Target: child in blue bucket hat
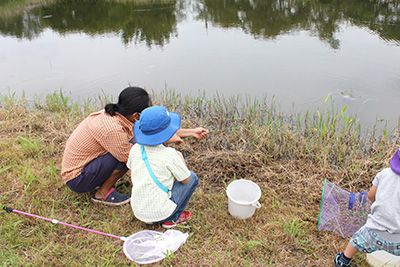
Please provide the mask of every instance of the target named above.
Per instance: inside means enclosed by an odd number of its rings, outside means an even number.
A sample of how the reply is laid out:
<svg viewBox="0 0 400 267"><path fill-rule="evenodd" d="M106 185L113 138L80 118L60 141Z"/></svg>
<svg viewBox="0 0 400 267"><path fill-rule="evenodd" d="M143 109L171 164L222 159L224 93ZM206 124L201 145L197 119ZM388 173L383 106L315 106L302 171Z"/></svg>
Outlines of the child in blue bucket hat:
<svg viewBox="0 0 400 267"><path fill-rule="evenodd" d="M351 258L359 251L363 253L371 253L378 250L384 250L394 255L400 255L400 151L398 149L390 161L390 168L385 168L376 175L372 182L372 186L368 194L369 199L374 203L371 206L371 214L369 214L365 225L360 228L353 236L347 246L344 252L337 254L335 258L335 267L346 266L350 266Z"/></svg>
<svg viewBox="0 0 400 267"><path fill-rule="evenodd" d="M177 131L180 129L181 121L179 114L167 111L165 107L161 106L153 106L143 110L140 116L140 120L135 123L134 128L134 134L137 143L131 149L127 165L131 171L132 189L131 206L136 218L146 223L161 223L164 228L172 228L179 224L184 223L193 215L188 211L184 211L199 182L199 180L195 173L188 169L182 153L165 145L172 144L180 144L184 141L177 135Z"/></svg>

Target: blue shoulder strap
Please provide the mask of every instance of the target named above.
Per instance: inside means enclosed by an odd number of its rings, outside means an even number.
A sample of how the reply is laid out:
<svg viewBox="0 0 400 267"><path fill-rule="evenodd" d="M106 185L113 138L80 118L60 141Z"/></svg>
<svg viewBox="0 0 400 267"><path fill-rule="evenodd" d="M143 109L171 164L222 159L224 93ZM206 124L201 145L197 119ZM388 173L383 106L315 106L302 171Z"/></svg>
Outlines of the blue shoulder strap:
<svg viewBox="0 0 400 267"><path fill-rule="evenodd" d="M155 176L149 164L147 156L143 145L141 145L142 158L145 163L146 166L150 175L153 180L164 192L168 193L169 190L162 184L161 184Z"/></svg>

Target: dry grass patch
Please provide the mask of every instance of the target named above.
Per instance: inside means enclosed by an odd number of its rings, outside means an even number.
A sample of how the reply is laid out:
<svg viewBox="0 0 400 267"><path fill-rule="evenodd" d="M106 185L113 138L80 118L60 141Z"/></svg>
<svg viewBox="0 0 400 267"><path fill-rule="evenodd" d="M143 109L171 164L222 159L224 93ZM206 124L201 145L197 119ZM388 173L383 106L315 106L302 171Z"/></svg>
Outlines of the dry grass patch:
<svg viewBox="0 0 400 267"><path fill-rule="evenodd" d="M367 190L375 174L385 166L399 144L397 135L382 137L378 136L362 137L356 125L343 122L345 118L330 120L313 115L303 116L285 116L276 110L272 104L247 101L239 104L232 100L185 97L170 92L155 97L155 102L164 104L169 109L182 114L184 127L202 126L211 129L211 135L201 142L189 139L178 149L187 154L188 166L200 177L200 184L188 206L194 215L192 221L178 229L191 235L186 242L174 255L150 266L331 266L336 253L343 250L348 240L343 239L333 232L319 232L317 228L321 194L325 178L349 191L357 192ZM2 184L0 188L0 205L119 236L127 236L145 229L164 231L159 225L146 225L135 219L129 206L111 207L93 204L90 200L92 193L78 194L72 192L61 182L60 169L64 145L69 135L81 120L103 103L82 107L64 95L56 92L30 108L26 101L7 96L0 101L0 169ZM0 221L0 261L6 266L112 266L136 266L124 256L122 249L122 241L16 214L3 212ZM257 183L262 191L261 206L250 219L243 220L233 218L229 213L226 186L235 179L248 179ZM126 176L117 185L119 191L130 192L130 179ZM368 266L363 255L358 254L352 266Z"/></svg>

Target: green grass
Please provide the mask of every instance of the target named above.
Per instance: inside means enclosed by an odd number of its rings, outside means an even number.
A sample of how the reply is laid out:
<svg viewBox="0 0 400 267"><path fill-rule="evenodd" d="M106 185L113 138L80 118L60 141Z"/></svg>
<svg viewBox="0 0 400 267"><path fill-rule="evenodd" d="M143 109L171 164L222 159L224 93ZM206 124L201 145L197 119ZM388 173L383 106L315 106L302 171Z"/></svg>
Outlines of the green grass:
<svg viewBox="0 0 400 267"><path fill-rule="evenodd" d="M398 128L364 130L355 117L346 114L346 108L337 110L333 101L327 96L322 110L312 110L300 114L286 114L278 109L274 99L256 99L238 96L226 98L221 94L208 98L203 92L196 96L178 94L171 89L153 96L154 102L182 115L184 127L202 126L210 130L210 135L202 141L187 139L178 149L186 154L189 168L199 176L200 183L187 209L193 212L193 219L179 230L190 234L186 244L153 266L277 266L331 266L335 254L344 249L348 241L332 232L318 232L317 228L321 194L325 178L349 191L356 192L368 190L375 174L386 166L398 146ZM94 204L89 200L93 192L86 194L74 194L61 182L60 171L62 156L66 140L75 128L89 113L100 109L108 102L115 102L115 97L103 95L75 101L61 90L45 96L36 96L32 101L10 92L0 96L0 171L2 182L0 189L0 206L6 206L63 222L120 236L128 236L144 229L164 231L159 225L147 225L135 219L130 206L110 207ZM122 250L123 241L0 210L0 261L3 266L137 266L126 258ZM225 191L228 184L235 179L248 179L257 183L262 191L261 206L250 219L243 220L235 219L228 212L228 203ZM126 176L116 185L119 191L130 192L130 179ZM363 254L357 254L353 266L368 266Z"/></svg>

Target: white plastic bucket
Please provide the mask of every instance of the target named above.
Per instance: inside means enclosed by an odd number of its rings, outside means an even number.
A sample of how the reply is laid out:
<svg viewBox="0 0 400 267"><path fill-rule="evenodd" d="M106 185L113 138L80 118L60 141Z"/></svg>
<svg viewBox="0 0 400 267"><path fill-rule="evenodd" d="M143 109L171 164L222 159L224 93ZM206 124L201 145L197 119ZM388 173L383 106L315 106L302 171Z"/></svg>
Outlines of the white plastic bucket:
<svg viewBox="0 0 400 267"><path fill-rule="evenodd" d="M262 207L258 201L261 196L261 191L258 185L250 180L240 179L241 180L236 180L229 184L226 191L228 198L228 210L231 215L241 219L245 219L251 217L254 213L256 209Z"/></svg>
<svg viewBox="0 0 400 267"><path fill-rule="evenodd" d="M372 266L379 267L383 266L388 267L400 267L400 256L396 256L385 251L376 251L366 255L367 260Z"/></svg>

